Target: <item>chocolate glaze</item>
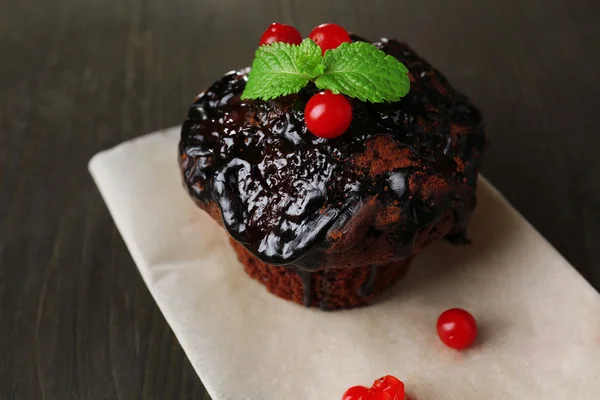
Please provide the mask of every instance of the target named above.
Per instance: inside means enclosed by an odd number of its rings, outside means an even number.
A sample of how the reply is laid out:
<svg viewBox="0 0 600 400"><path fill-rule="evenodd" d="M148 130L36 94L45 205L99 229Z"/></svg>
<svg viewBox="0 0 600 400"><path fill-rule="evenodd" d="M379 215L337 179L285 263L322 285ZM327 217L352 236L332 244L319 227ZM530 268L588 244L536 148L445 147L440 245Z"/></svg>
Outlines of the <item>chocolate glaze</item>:
<svg viewBox="0 0 600 400"><path fill-rule="evenodd" d="M487 145L480 114L468 98L451 87L443 76L405 44L392 40L383 39L374 44L406 65L410 72L411 88L409 94L398 102L373 104L352 99L353 121L347 132L334 140L320 139L306 130L303 112L306 102L318 90L311 84L297 94L270 101L241 101L240 96L245 86L249 69L230 72L196 98L183 125L179 151L179 160L184 182L190 194L202 208L215 201L222 211L222 222L232 236L266 264L288 265L314 271L326 264L327 252L332 242L332 233L341 230L369 199L377 198L379 205L397 207L402 217L387 226L386 232L394 241L397 259L407 258L412 252L415 238L420 229L432 223L451 207L456 218L456 225L449 238L459 242L464 239L464 229L475 203L475 191L479 157ZM384 134L400 149L405 149L413 161L406 166L386 169L386 163L376 171L357 159L365 153L367 142ZM442 179L450 194L425 198L419 182L426 184L431 177ZM380 236L382 232L370 227L364 235Z"/></svg>

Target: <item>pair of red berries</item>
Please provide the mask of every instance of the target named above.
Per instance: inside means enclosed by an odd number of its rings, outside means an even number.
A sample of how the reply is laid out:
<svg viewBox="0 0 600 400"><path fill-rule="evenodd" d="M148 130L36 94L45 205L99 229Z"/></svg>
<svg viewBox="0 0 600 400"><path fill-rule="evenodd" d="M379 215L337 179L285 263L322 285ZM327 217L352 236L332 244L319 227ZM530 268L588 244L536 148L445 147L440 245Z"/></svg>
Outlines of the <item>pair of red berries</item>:
<svg viewBox="0 0 600 400"><path fill-rule="evenodd" d="M340 136L349 128L352 120L352 108L348 100L342 94L334 94L329 91L323 91L312 97L307 103L305 109L305 120L308 130L315 135L322 138L330 139ZM329 23L320 25L313 29L309 36L321 49L323 54L328 50L336 48L344 42L351 42L350 36L345 29L338 25ZM263 34L260 41L260 46L277 42L281 42L298 45L302 42L302 38L298 30L292 26L274 22Z"/></svg>
<svg viewBox="0 0 600 400"><path fill-rule="evenodd" d="M352 42L348 33L343 27L336 24L327 23L318 26L312 30L309 36L321 49L323 54L328 50L337 48L341 44L345 42ZM302 37L298 30L292 26L279 23L272 23L269 27L263 34L260 41L260 45L271 44L275 42L280 42L298 45L302 43Z"/></svg>

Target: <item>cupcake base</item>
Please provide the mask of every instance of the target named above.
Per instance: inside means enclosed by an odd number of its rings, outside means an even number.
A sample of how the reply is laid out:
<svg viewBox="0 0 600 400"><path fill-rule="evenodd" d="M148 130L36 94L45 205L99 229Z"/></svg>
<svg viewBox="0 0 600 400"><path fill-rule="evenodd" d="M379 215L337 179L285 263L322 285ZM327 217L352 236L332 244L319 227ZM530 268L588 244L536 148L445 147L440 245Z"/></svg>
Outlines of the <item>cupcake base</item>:
<svg viewBox="0 0 600 400"><path fill-rule="evenodd" d="M257 258L242 245L231 238L231 243L246 271L251 277L265 285L268 291L277 296L307 306L319 307L324 310L332 310L357 307L367 305L375 295L381 292L403 277L407 273L412 257L405 260L384 264L359 267L353 268L327 269L310 272L295 268L275 266L264 263Z"/></svg>

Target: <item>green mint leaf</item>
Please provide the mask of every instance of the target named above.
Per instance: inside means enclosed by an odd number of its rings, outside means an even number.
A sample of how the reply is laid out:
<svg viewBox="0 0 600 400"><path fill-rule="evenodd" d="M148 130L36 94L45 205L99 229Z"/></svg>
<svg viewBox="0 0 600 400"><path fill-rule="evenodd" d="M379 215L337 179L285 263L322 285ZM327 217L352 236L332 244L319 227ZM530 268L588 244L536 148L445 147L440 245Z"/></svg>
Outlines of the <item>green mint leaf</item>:
<svg viewBox="0 0 600 400"><path fill-rule="evenodd" d="M312 39L304 39L302 43L296 48L296 59L298 63L299 69L308 74L311 80L316 78L324 73L325 67L323 63L322 53L320 48Z"/></svg>
<svg viewBox="0 0 600 400"><path fill-rule="evenodd" d="M410 91L410 84L407 68L395 58L386 54L374 46L366 42L356 42L352 43L343 43L335 49L326 51L324 56L325 72L315 80L317 88L330 90L337 94L342 93L348 96L357 98L363 101L377 102L398 101Z"/></svg>
<svg viewBox="0 0 600 400"><path fill-rule="evenodd" d="M241 97L243 99L256 99L269 100L277 97L296 93L308 84L309 80L313 80L324 72L323 60L320 49L311 39L305 39L299 46L280 42L261 46L256 52L255 56L245 89Z"/></svg>

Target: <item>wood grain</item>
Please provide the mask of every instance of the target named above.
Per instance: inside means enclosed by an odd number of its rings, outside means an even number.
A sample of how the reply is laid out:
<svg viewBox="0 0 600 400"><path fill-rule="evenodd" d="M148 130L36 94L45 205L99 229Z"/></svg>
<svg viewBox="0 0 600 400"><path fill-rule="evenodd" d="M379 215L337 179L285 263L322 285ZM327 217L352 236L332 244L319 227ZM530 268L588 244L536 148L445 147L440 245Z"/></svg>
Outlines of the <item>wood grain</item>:
<svg viewBox="0 0 600 400"><path fill-rule="evenodd" d="M387 36L406 40L479 104L485 116L492 145L485 161L484 173L526 217L596 288L600 288L600 179L598 116L600 56L600 2L590 0L485 1L481 0L446 1L320 0L247 1L237 0L97 0L0 0L0 355L0 399L209 399L204 389L144 285L85 167L92 154L141 134L180 123L193 96L226 71L249 64L260 34L272 20L295 24L305 35L317 24L333 20L368 38Z"/></svg>

